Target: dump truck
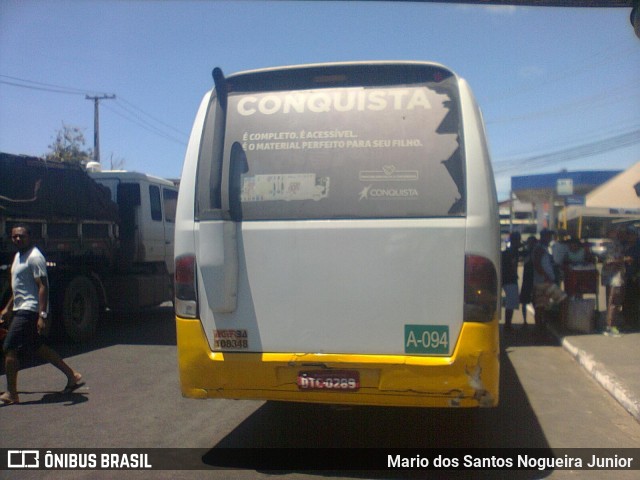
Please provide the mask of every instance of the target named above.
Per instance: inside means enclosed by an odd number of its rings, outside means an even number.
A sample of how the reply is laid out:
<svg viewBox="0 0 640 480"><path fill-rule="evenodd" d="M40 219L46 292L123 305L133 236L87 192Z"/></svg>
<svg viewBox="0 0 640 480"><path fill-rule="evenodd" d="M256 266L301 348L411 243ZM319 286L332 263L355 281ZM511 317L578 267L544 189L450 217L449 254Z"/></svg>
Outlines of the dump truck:
<svg viewBox="0 0 640 480"><path fill-rule="evenodd" d="M11 229L18 224L29 226L33 240L47 260L50 290L50 306L55 333L63 332L74 341L83 343L92 341L98 332L100 318L106 310L134 313L142 309L173 300L173 238L178 187L175 182L141 173L125 171L101 171L95 167L90 171L78 164L46 160L38 157L0 153L0 294L4 304L10 295L10 268L16 251L11 241Z"/></svg>

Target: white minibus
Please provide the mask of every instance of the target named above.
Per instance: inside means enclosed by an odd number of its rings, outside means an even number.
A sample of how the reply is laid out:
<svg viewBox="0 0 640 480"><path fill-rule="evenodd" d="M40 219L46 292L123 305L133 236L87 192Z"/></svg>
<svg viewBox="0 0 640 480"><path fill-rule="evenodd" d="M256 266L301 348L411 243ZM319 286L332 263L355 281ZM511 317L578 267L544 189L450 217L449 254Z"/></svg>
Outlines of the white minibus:
<svg viewBox="0 0 640 480"><path fill-rule="evenodd" d="M496 407L499 387L499 225L495 187L481 113L466 82L445 66L426 62L353 62L269 68L224 76L220 69L213 70L215 87L206 94L197 113L186 154L178 200L175 245L175 298L178 356L182 394L188 397L250 399L361 405L451 407Z"/></svg>

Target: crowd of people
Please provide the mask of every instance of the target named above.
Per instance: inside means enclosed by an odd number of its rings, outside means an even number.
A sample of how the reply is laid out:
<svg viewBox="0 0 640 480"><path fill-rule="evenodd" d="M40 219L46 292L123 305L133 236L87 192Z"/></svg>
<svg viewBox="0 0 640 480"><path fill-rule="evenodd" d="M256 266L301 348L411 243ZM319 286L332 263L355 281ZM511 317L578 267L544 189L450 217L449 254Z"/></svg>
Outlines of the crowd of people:
<svg viewBox="0 0 640 480"><path fill-rule="evenodd" d="M564 276L571 275L574 269L592 269L594 276L593 293L597 294L596 258L591 252L588 244L570 236L564 231L555 232L547 229L541 231L538 238L532 235L522 244L520 232L511 232L508 246L502 253L502 281L505 298L505 330L512 330L513 312L521 306L524 326L528 326L527 306L532 303L535 313L535 324L539 327L543 326L552 312L566 312L565 302L569 296L561 287L573 287L572 278ZM608 335L618 335L621 329L640 329L640 240L636 228L622 226L611 229L608 236L612 240L603 262L600 276L601 284L606 288L606 322L604 333ZM522 261L522 281L519 289L518 266Z"/></svg>

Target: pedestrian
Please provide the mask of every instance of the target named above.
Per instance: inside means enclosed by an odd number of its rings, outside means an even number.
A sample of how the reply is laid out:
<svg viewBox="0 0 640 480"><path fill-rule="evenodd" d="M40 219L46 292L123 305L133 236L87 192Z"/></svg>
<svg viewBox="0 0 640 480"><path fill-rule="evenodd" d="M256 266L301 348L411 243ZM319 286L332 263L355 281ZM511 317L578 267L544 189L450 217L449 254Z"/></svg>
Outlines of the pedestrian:
<svg viewBox="0 0 640 480"><path fill-rule="evenodd" d="M552 237L554 240L551 244L551 253L553 261L555 284L560 285L563 279L563 268L569 252L568 237L568 232L565 230L559 230L557 235L553 234Z"/></svg>
<svg viewBox="0 0 640 480"><path fill-rule="evenodd" d="M533 252L538 240L534 235L528 237L525 248L523 258L523 276L519 299L522 307L522 313L524 326L527 326L527 305L532 303L533 293L534 272L533 261Z"/></svg>
<svg viewBox="0 0 640 480"><path fill-rule="evenodd" d="M511 330L512 324L513 312L519 307L518 284L518 272L517 272L519 257L520 241L521 237L519 232L512 232L509 238L510 242L508 247L501 253L501 269L502 285L505 295L505 330Z"/></svg>
<svg viewBox="0 0 640 480"><path fill-rule="evenodd" d="M587 263L589 260L585 247L579 239L575 238L571 238L566 242L568 246L568 251L565 258L565 265L581 265Z"/></svg>
<svg viewBox="0 0 640 480"><path fill-rule="evenodd" d="M637 230L633 227L627 227L625 239L626 241L624 254L625 256L625 287L623 305L623 313L625 321L625 327L632 329L637 329L640 325L640 240Z"/></svg>
<svg viewBox="0 0 640 480"><path fill-rule="evenodd" d="M518 284L518 272L517 272L521 239L519 232L512 232L509 238L509 246L501 253L501 273L502 285L505 295L505 329L511 330L512 324L513 312L519 307Z"/></svg>
<svg viewBox="0 0 640 480"><path fill-rule="evenodd" d="M45 258L32 241L30 229L25 225L19 225L12 228L11 238L17 250L11 269L11 281L12 295L4 309L0 313L0 321L5 323L11 311L12 317L3 346L5 357L5 369L7 380L7 391L0 396L0 400L4 405L19 404L17 381L19 367L19 353L25 350L31 350L60 370L67 378L67 384L63 392L70 393L82 385L82 375L70 368L54 350L44 344L43 337L49 326L49 290Z"/></svg>
<svg viewBox="0 0 640 480"><path fill-rule="evenodd" d="M535 312L535 322L537 327L541 328L544 324L546 320L546 312L551 305L560 303L566 299L566 294L559 289L556 283L557 279L554 270L554 262L552 256L549 251L549 246L554 234L552 230L543 229L540 233L540 239L533 252L534 282L534 289L533 300Z"/></svg>
<svg viewBox="0 0 640 480"><path fill-rule="evenodd" d="M601 273L601 281L606 289L606 299L607 305L605 335L619 336L618 324L619 322L618 317L622 311L624 300L625 279L626 275L624 252L624 233L621 229L612 228L608 233L608 237L613 241L607 250L605 261Z"/></svg>

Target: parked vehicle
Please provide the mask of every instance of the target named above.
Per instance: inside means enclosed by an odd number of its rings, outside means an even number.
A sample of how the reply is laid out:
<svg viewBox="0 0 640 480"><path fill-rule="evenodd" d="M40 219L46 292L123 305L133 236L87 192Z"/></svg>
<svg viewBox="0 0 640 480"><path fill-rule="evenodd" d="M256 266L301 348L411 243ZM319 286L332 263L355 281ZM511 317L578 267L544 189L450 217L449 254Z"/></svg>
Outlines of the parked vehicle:
<svg viewBox="0 0 640 480"><path fill-rule="evenodd" d="M47 258L50 289L50 299L55 328L60 324L71 339L81 342L90 341L95 335L101 313L106 309L128 311L154 306L172 299L173 251L173 235L178 189L171 181L139 173L119 171L87 173L81 166L67 163L45 161L40 158L0 153L0 178L15 180L0 182L0 263L3 267L0 279L2 302L8 296L10 285L9 269L15 250L10 239L11 228L17 224L28 224L35 243Z"/></svg>

